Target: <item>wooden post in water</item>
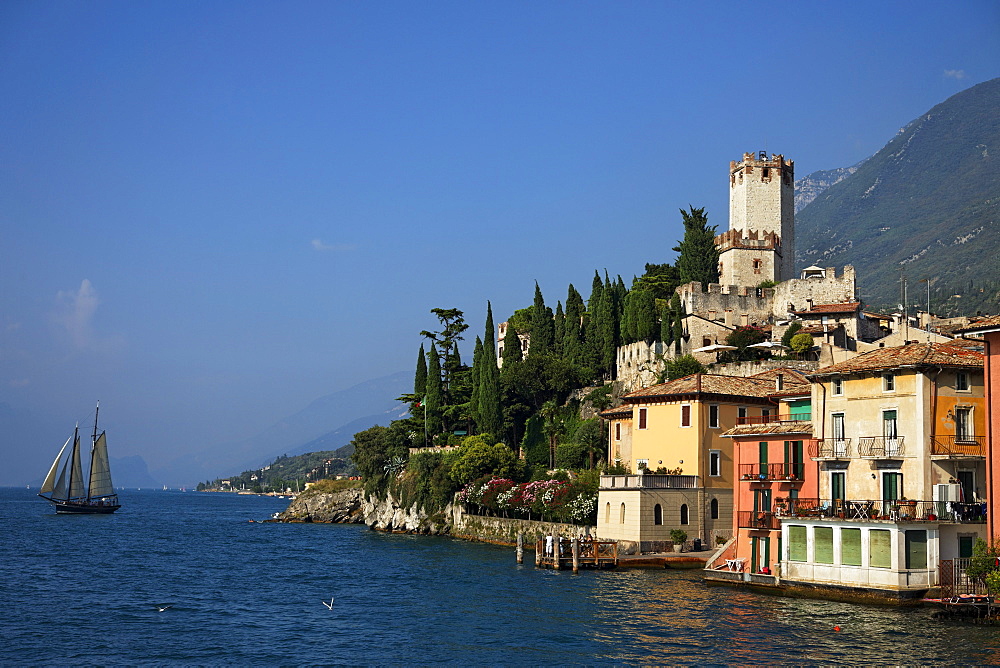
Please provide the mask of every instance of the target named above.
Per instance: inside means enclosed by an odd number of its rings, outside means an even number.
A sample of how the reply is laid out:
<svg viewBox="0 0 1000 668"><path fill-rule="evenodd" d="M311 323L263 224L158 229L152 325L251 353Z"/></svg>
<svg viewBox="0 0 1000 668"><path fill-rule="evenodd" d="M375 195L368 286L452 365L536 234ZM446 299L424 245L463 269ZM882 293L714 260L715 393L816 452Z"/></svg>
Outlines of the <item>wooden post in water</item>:
<svg viewBox="0 0 1000 668"><path fill-rule="evenodd" d="M539 538L535 544L535 563L536 567L541 567L544 553L544 538Z"/></svg>
<svg viewBox="0 0 1000 668"><path fill-rule="evenodd" d="M574 573L578 573L580 564L580 542L578 537L574 537L572 540L572 568Z"/></svg>
<svg viewBox="0 0 1000 668"><path fill-rule="evenodd" d="M516 564L523 564L524 542L524 537L522 532L518 532L517 536L516 559Z"/></svg>
<svg viewBox="0 0 1000 668"><path fill-rule="evenodd" d="M553 530L551 534L552 539L553 551L553 568L556 570L560 570L561 546Z"/></svg>

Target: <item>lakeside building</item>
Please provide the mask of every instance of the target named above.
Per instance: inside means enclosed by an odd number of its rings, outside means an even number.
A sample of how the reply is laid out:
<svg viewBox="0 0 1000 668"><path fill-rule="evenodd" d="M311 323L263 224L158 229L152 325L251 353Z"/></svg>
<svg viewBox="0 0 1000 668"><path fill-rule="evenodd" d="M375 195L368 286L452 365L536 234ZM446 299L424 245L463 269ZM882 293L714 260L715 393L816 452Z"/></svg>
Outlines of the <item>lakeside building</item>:
<svg viewBox="0 0 1000 668"><path fill-rule="evenodd" d="M984 384L987 409L985 417L986 425L985 433L986 439L986 494L989 501L987 511L987 539L991 544L1000 539L1000 479L1000 315L981 319L956 330L956 334L980 337L984 346Z"/></svg>
<svg viewBox="0 0 1000 668"><path fill-rule="evenodd" d="M975 539L985 533L985 428L986 406L981 345L957 341L948 343L917 343L876 350L807 375L812 382L813 437L808 443L808 456L816 465L816 497L790 496L775 511L775 520L780 523L779 564L768 573L732 567L738 545L729 545L708 567L705 578L806 591L821 597L878 599L900 602L917 600L946 577L953 578L957 573L941 573L939 563L970 556Z"/></svg>
<svg viewBox="0 0 1000 668"><path fill-rule="evenodd" d="M805 376L792 369L770 370L748 377L695 374L625 394L622 405L600 413L609 424L609 454L615 465L630 473L602 476L599 490L597 536L602 539L619 541L625 551L658 551L670 544L670 531L677 528L710 545L719 537L727 538L732 534L734 474L732 440L723 437L724 432L746 420L768 421L778 413L778 402L769 395L781 391L809 391Z"/></svg>

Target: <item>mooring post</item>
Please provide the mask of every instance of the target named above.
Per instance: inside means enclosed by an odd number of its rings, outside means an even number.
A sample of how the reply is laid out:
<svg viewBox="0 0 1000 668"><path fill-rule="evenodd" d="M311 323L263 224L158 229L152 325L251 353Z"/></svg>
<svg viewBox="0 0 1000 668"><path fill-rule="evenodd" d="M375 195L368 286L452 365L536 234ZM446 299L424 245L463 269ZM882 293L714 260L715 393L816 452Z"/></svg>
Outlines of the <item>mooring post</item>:
<svg viewBox="0 0 1000 668"><path fill-rule="evenodd" d="M544 548L544 538L539 538L535 544L535 563L536 567L541 567L543 558Z"/></svg>
<svg viewBox="0 0 1000 668"><path fill-rule="evenodd" d="M516 561L517 564L523 564L524 540L523 533L519 531L517 534Z"/></svg>
<svg viewBox="0 0 1000 668"><path fill-rule="evenodd" d="M574 573L578 573L580 564L580 542L578 537L574 537L572 540L572 567Z"/></svg>
<svg viewBox="0 0 1000 668"><path fill-rule="evenodd" d="M554 530L551 534L553 549L552 547L553 555L553 567L556 571L560 569L561 547L561 542L557 539Z"/></svg>

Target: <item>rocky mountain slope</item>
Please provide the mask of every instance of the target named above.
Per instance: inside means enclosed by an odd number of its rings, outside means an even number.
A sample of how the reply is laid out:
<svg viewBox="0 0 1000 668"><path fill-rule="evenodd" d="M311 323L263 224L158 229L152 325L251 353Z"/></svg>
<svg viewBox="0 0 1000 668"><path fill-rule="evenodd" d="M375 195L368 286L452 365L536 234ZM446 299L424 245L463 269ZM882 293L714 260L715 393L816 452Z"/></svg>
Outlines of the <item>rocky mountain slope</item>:
<svg viewBox="0 0 1000 668"><path fill-rule="evenodd" d="M1000 183L997 172L1000 158L1000 79L993 79L956 94L905 126L880 152L852 168L853 172L823 190L796 215L797 264L801 267L811 264L826 266L852 264L857 268L863 299L871 305L896 305L900 300L900 278L904 273L909 283L910 305L924 306L927 297L919 279L930 278L932 310L940 313L1000 310ZM802 189L803 202L824 180L836 179L838 170L831 170Z"/></svg>

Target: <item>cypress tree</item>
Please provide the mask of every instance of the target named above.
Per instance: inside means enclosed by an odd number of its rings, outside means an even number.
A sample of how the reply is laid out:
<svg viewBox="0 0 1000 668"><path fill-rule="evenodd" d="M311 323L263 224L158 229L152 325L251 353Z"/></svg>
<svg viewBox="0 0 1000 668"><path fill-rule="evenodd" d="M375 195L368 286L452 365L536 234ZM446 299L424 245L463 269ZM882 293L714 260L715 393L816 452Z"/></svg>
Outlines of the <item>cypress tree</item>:
<svg viewBox="0 0 1000 668"><path fill-rule="evenodd" d="M564 358L577 364L581 363L582 327L583 314L585 309L582 297L571 283L568 290L565 315L563 323L562 346Z"/></svg>
<svg viewBox="0 0 1000 668"><path fill-rule="evenodd" d="M422 399L426 391L427 369L425 347L421 344L418 356L414 384L414 393L419 400Z"/></svg>
<svg viewBox="0 0 1000 668"><path fill-rule="evenodd" d="M488 301L488 309L483 342L479 363L477 410L474 414L481 432L497 435L501 433L502 426L501 391L495 344L495 330L491 304Z"/></svg>
<svg viewBox="0 0 1000 668"><path fill-rule="evenodd" d="M443 398L441 367L436 346L433 342L428 355L428 365L426 387L425 417L428 432L432 437L442 431L441 413Z"/></svg>
<svg viewBox="0 0 1000 668"><path fill-rule="evenodd" d="M673 326L670 308L667 304L661 311L660 334L660 338L667 348L673 340Z"/></svg>
<svg viewBox="0 0 1000 668"><path fill-rule="evenodd" d="M680 354L683 335L683 327L684 309L679 296L675 293L670 303L674 321L673 324L673 341L675 345L675 351Z"/></svg>
<svg viewBox="0 0 1000 668"><path fill-rule="evenodd" d="M523 356L521 348L521 341L514 326L509 323L504 337L503 356L504 368L510 362L518 362L523 360Z"/></svg>
<svg viewBox="0 0 1000 668"><path fill-rule="evenodd" d="M552 349L555 354L562 356L564 352L563 347L563 337L565 316L561 302L557 301L557 305L553 320L553 340Z"/></svg>
<svg viewBox="0 0 1000 668"><path fill-rule="evenodd" d="M676 265L682 282L700 281L704 290L709 283L717 283L719 279L719 251L715 244L716 226L709 227L704 208L697 209L689 205L689 211L680 210L685 230L683 240L673 249L679 253Z"/></svg>
<svg viewBox="0 0 1000 668"><path fill-rule="evenodd" d="M471 370L471 390L469 406L469 413L478 424L480 419L479 410L480 378L482 371L482 366L483 346L481 338L477 335L474 349L473 358L473 364Z"/></svg>
<svg viewBox="0 0 1000 668"><path fill-rule="evenodd" d="M657 337L658 333L655 298L651 290L638 290L631 293L634 297L633 302L635 303L633 320L634 334L637 340L643 340L650 345Z"/></svg>
<svg viewBox="0 0 1000 668"><path fill-rule="evenodd" d="M539 285L536 280L534 300L531 315L531 339L529 349L529 354L542 354L551 352L553 344L553 318L551 310L546 307Z"/></svg>

